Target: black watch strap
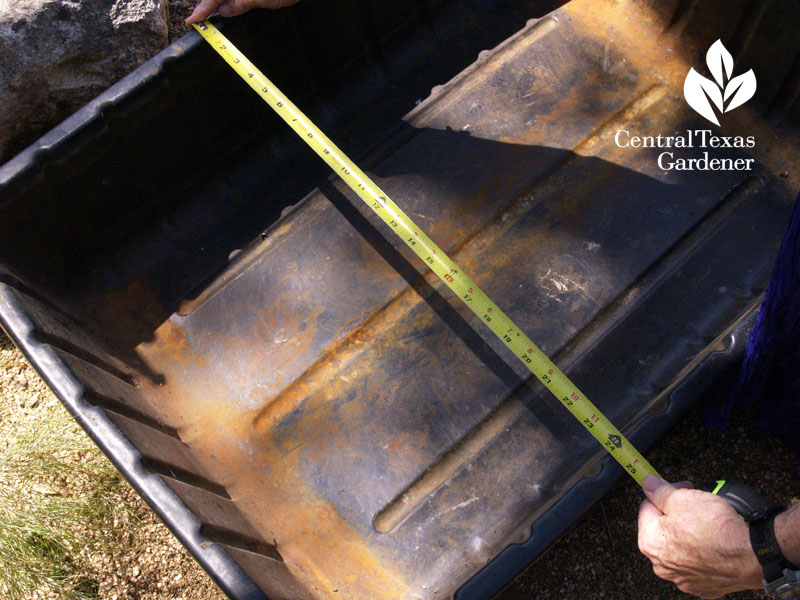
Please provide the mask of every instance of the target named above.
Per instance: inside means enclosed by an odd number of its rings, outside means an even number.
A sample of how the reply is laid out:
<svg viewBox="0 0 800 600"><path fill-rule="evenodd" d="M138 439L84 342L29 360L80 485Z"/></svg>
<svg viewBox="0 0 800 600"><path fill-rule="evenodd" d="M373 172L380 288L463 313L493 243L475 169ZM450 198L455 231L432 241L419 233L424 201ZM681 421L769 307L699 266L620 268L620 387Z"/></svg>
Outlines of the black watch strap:
<svg viewBox="0 0 800 600"><path fill-rule="evenodd" d="M793 569L794 567L784 556L779 546L775 535L774 520L777 515L785 510L785 507L772 507L762 516L756 520L750 522L750 538L753 549L762 567L765 582L770 583L782 577L784 569Z"/></svg>

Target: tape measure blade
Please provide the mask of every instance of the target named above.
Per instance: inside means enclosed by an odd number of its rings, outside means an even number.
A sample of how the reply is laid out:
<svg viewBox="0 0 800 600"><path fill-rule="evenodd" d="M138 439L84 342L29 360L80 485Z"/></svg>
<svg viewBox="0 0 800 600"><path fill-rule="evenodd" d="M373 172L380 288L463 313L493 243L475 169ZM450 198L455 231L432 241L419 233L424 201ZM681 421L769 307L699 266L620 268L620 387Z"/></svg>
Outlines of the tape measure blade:
<svg viewBox="0 0 800 600"><path fill-rule="evenodd" d="M657 475L656 471L628 441L625 437L573 383L452 259L427 236L406 213L351 160L208 20L193 26L220 55L262 98L334 171L377 215L476 315L556 397L602 446L640 484L647 475Z"/></svg>

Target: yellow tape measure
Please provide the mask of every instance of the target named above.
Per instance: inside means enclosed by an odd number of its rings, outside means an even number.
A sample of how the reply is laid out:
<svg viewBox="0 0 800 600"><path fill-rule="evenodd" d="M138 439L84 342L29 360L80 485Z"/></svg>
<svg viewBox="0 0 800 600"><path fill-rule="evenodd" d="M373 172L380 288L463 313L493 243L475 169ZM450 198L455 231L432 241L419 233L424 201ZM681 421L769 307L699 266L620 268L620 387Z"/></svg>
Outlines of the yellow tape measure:
<svg viewBox="0 0 800 600"><path fill-rule="evenodd" d="M650 474L657 475L656 471L613 425L566 376L495 303L363 172L332 142L208 20L193 26L201 35L223 58L292 128L344 181L431 269L527 367L585 427L639 484Z"/></svg>

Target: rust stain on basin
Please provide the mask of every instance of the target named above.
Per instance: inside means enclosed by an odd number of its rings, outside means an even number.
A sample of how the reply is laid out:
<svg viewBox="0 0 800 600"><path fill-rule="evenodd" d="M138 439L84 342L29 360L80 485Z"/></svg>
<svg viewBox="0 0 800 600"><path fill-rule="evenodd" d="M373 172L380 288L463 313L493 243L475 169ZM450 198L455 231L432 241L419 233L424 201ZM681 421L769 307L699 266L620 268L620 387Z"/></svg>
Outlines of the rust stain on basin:
<svg viewBox="0 0 800 600"><path fill-rule="evenodd" d="M157 365L166 384L140 383L203 467L220 484L264 540L272 541L290 570L314 598L445 598L511 541L523 540L536 517L552 506L582 463L569 472L566 455L595 456L597 449L582 442L559 407L555 412L526 380L530 375L396 240L382 241L383 225L336 187L311 195L261 239L234 258L227 269L136 349L143 364ZM650 200L668 197L673 185L641 156L620 151L612 139L617 128L666 132L686 122L686 113L674 109L691 54L678 47L662 16L636 2L575 1L511 38L413 110L407 119L418 131L374 168L379 180L431 235L549 352L561 351L581 334L583 352L610 330L591 327L597 314L641 301L636 282L738 183L691 180L684 187L698 190L695 206L675 201L668 216L640 209ZM630 236L616 235L614 220L632 220ZM453 173L438 173L434 163L452 165ZM771 156L763 163L777 169L782 159Z"/></svg>

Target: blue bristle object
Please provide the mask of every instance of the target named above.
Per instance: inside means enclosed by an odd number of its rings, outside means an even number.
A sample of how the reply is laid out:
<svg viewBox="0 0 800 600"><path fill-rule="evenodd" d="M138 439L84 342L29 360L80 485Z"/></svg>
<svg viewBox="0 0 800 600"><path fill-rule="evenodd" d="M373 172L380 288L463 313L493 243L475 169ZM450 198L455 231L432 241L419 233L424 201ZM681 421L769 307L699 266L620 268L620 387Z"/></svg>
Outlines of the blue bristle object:
<svg viewBox="0 0 800 600"><path fill-rule="evenodd" d="M724 430L731 412L738 409L752 410L759 428L766 433L781 437L800 454L800 197L798 197L791 214L789 224L783 238L772 274L755 326L750 335L739 377L730 390L720 395L705 413L704 420L708 426Z"/></svg>

